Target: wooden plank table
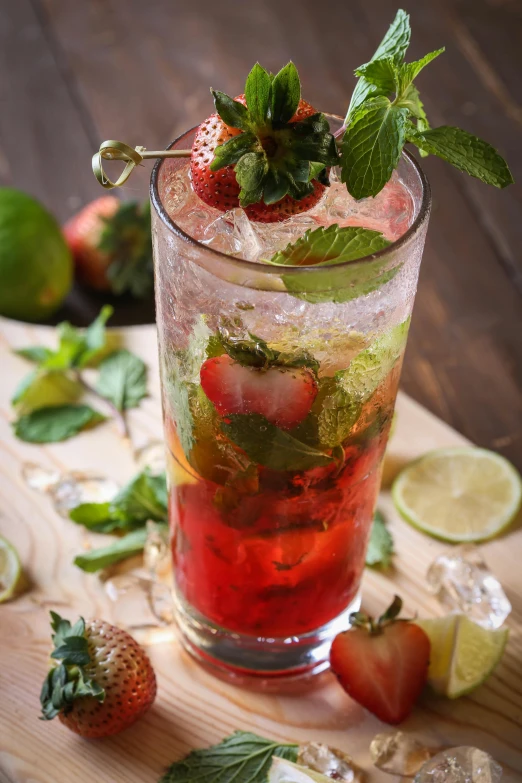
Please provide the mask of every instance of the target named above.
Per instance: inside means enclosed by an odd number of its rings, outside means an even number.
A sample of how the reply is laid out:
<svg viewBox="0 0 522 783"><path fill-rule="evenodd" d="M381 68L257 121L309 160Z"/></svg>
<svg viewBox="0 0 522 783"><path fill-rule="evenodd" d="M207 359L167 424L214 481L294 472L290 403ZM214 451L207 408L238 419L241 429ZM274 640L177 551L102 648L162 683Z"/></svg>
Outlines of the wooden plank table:
<svg viewBox="0 0 522 783"><path fill-rule="evenodd" d="M347 697L329 673L299 693L264 694L239 689L213 678L184 653L177 642L155 644L148 649L158 677L158 698L152 710L129 731L104 741L83 741L57 722L39 722L39 690L48 665L49 643L48 609L56 608L66 616L101 616L111 621L114 606L109 602L98 576L85 574L71 563L75 554L103 537L85 532L56 513L48 498L29 489L21 478L22 465L28 461L61 470L93 471L125 483L136 469L131 454L110 422L61 444L36 446L17 441L11 433L9 399L15 386L28 369L26 361L13 354L11 349L36 344L53 344L53 330L0 320L0 365L3 369L0 390L0 532L16 545L33 586L30 592L0 608L0 783L122 783L155 783L167 765L194 748L215 742L238 728L277 738L324 741L352 753L358 763L370 772L369 743L377 732L389 729ZM514 609L508 621L511 632L507 650L495 674L473 694L453 702L426 693L408 721L401 727L435 746L469 744L488 750L504 767L504 782L522 781L522 570L522 531L518 523L501 538L483 545L483 553L491 569L500 576ZM442 610L425 588L425 573L430 561L446 547L414 530L396 515L386 488L401 465L432 448L462 444L465 439L402 393L398 401L398 424L386 457L383 491L379 503L389 522L398 550L391 573L366 570L362 603L369 612L378 613L396 591L404 597L406 613L432 617ZM150 396L128 416L135 447L161 436L159 392L154 326L126 328L121 339L148 362ZM392 781L398 779L372 770L368 781Z"/></svg>
<svg viewBox="0 0 522 783"><path fill-rule="evenodd" d="M102 139L115 138L157 149L183 130L201 121L212 109L208 85L237 95L255 58L275 71L291 57L299 67L306 97L321 110L342 113L354 85L353 69L368 59L396 10L399 0L298 0L257 0L253 4L233 0L105 0L0 0L0 183L12 184L39 196L62 220L102 192L92 176L89 159ZM522 189L518 184L500 192L456 172L437 159L424 162L434 193L434 206L403 377L403 389L477 444L498 450L522 468L522 255ZM457 124L493 142L507 158L518 181L522 178L520 139L522 120L522 2L516 0L417 0L404 4L411 14L413 35L409 58L414 59L445 44L447 52L420 76L419 85L432 124ZM68 303L66 315L83 324L91 320L103 301L76 290ZM153 306L119 302L115 323L152 322ZM122 193L123 198L146 197L149 168L137 172Z"/></svg>

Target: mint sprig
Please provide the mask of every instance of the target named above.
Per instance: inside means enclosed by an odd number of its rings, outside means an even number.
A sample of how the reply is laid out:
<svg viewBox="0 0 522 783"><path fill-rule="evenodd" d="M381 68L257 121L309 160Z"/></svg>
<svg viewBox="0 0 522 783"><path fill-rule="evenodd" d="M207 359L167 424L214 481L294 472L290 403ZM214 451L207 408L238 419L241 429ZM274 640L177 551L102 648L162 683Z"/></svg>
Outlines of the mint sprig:
<svg viewBox="0 0 522 783"><path fill-rule="evenodd" d="M99 412L86 405L55 405L41 408L20 416L13 426L15 435L21 440L30 443L38 444L59 442L68 439L87 427L96 425L106 419Z"/></svg>
<svg viewBox="0 0 522 783"><path fill-rule="evenodd" d="M242 207L263 201L267 204L277 203L288 194L297 201L314 192L313 180L320 180L322 184L329 184L325 167L337 165L339 159L334 138L330 131L328 122L323 114L317 113L301 121L290 122L299 105L301 93L299 77L294 64L290 62L273 77L257 63L250 72L245 85L245 105L218 91L212 90L217 113L225 123L242 132L216 148L210 168L213 172L233 164L237 181L241 188L239 200Z"/></svg>
<svg viewBox="0 0 522 783"><path fill-rule="evenodd" d="M355 88L345 122L347 127L342 140L341 177L351 195L357 199L377 195L389 180L400 159L405 143L409 141L419 148L422 155L435 154L464 172L500 189L512 183L513 178L505 161L490 144L462 130L445 126L431 130L419 92L414 81L426 66L443 53L444 47L429 53L417 61L406 63L404 59L410 37L409 18L403 11L399 11L386 36L371 61L359 67L355 72L360 78Z"/></svg>
<svg viewBox="0 0 522 783"><path fill-rule="evenodd" d="M193 751L183 759L172 764L159 783L221 783L266 783L273 755L296 762L299 747L295 744L286 744L264 738L249 732L237 731L217 745Z"/></svg>

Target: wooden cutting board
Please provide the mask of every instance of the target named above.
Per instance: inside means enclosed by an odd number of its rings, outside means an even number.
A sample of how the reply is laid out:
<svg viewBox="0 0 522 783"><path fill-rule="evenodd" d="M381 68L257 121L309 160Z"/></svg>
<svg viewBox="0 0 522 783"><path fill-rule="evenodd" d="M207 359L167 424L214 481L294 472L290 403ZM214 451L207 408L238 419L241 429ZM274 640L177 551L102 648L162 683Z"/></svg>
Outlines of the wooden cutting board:
<svg viewBox="0 0 522 783"><path fill-rule="evenodd" d="M30 370L27 362L12 353L13 348L54 342L53 330L0 319L0 532L16 545L33 586L30 592L0 607L0 783L155 783L166 766L193 748L213 743L238 728L285 740L321 740L349 752L368 773L368 781L391 781L395 779L372 768L368 748L373 735L389 729L351 700L329 674L300 693L266 694L243 690L212 677L184 653L177 642L154 644L148 650L158 677L158 697L152 710L130 730L105 741L84 741L58 723L39 722L39 690L48 666L49 638L48 611L52 607L71 618L79 614L113 619L111 606L96 575L85 574L71 563L86 544L86 532L56 514L49 499L27 487L21 477L21 466L28 461L62 470L95 471L123 483L137 470L129 448L122 442L113 423L107 423L63 443L38 447L15 440L11 432L9 400L18 381ZM522 781L522 531L518 522L505 536L482 547L491 570L499 576L514 607L508 622L511 632L506 654L494 675L472 695L453 702L427 694L401 730L411 732L435 746L475 745L491 753L504 767L504 782ZM446 547L411 528L396 515L386 488L401 465L430 449L466 443L465 439L403 394L399 395L397 428L388 449L380 507L388 518L397 549L393 571L383 574L367 569L363 587L363 605L370 613L379 613L396 591L403 596L407 615L433 616L442 613L439 604L426 591L425 574L430 561ZM128 415L135 447L161 437L160 409L155 327L128 327L118 335L124 344L143 357L150 367L150 397ZM102 536L89 535L90 543L100 545Z"/></svg>

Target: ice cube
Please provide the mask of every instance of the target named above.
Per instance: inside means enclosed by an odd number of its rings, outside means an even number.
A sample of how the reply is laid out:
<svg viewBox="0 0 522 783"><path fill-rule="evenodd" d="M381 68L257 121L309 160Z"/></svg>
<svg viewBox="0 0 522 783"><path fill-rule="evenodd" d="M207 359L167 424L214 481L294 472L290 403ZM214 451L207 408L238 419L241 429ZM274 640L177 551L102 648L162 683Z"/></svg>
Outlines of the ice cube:
<svg viewBox="0 0 522 783"><path fill-rule="evenodd" d="M370 753L372 761L377 768L393 775L408 777L413 777L426 761L430 759L437 750L430 750L412 736L400 731L389 733L376 734L370 745Z"/></svg>
<svg viewBox="0 0 522 783"><path fill-rule="evenodd" d="M144 564L152 579L158 579L170 572L171 563L170 554L170 548L168 532L165 528L149 520L147 523L147 537L144 549Z"/></svg>
<svg viewBox="0 0 522 783"><path fill-rule="evenodd" d="M348 783L361 783L364 779L364 773L354 765L353 761L349 755L324 743L312 742L308 742L300 745L298 754L297 763L338 781L348 781Z"/></svg>
<svg viewBox="0 0 522 783"><path fill-rule="evenodd" d="M440 752L423 765L415 777L414 783L498 783L502 776L502 768L490 755L479 749L468 746L462 746L448 749Z"/></svg>
<svg viewBox="0 0 522 783"><path fill-rule="evenodd" d="M56 511L63 517L68 518L70 510L83 503L103 503L112 501L119 490L119 485L114 481L104 477L88 475L74 472L62 475L59 481L50 488L49 492L53 500Z"/></svg>
<svg viewBox="0 0 522 783"><path fill-rule="evenodd" d="M48 492L51 488L57 484L60 479L62 473L57 469L47 469L35 463L27 462L22 465L22 477L25 483L32 489L44 493Z"/></svg>
<svg viewBox="0 0 522 783"><path fill-rule="evenodd" d="M139 643L148 644L172 640L175 635L173 623L174 619L174 613L172 593L168 586L148 577L135 573L114 576L105 583L105 590L108 597L113 603L113 620L115 625L129 631Z"/></svg>
<svg viewBox="0 0 522 783"><path fill-rule="evenodd" d="M427 580L430 589L447 609L466 614L477 623L488 629L496 629L500 627L511 612L512 607L500 583L489 571L478 548L474 545L466 544L454 548L437 557L428 569Z"/></svg>

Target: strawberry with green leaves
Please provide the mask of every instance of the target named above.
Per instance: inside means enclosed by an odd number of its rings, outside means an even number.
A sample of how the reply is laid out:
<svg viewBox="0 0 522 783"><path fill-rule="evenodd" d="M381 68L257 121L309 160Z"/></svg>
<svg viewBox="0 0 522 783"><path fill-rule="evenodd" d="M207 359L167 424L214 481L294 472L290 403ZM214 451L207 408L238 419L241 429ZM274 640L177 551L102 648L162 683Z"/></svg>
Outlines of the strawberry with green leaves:
<svg viewBox="0 0 522 783"><path fill-rule="evenodd" d="M289 430L301 423L309 413L316 396L318 387L316 378L317 362L307 354L288 356L272 349L262 339L251 334L249 340L221 336L222 354L207 359L200 368L200 379L203 390L220 415L235 414L258 414L263 416L271 423L282 429Z"/></svg>
<svg viewBox="0 0 522 783"><path fill-rule="evenodd" d="M191 174L193 187L200 198L208 204L224 211L239 206L243 207L252 220L267 222L281 221L294 214L308 210L318 202L329 182L327 168L338 164L338 156L335 141L325 117L302 99L299 77L294 64L290 62L274 76L256 64L247 78L244 94L234 100L220 91L212 91L217 111L198 127L191 153Z"/></svg>
<svg viewBox="0 0 522 783"><path fill-rule="evenodd" d="M129 727L149 709L156 697L156 679L150 660L143 650L128 633L102 620L92 620L86 623L81 617L72 627L70 622L51 611L54 649L50 657L60 662L50 670L44 682L41 693L42 719L51 720L57 716L64 725L82 737L99 738L115 734Z"/></svg>
<svg viewBox="0 0 522 783"><path fill-rule="evenodd" d="M68 221L63 228L64 235L74 257L78 279L87 286L100 291L111 291L118 295L129 292L135 297L140 298L151 294L153 285L152 247L149 203L142 206L135 202L123 203L114 196L104 196L88 204Z"/></svg>
<svg viewBox="0 0 522 783"><path fill-rule="evenodd" d="M333 642L330 655L331 668L345 691L356 701L386 723L399 724L409 715L427 680L430 654L430 641L425 632L417 625L412 622L398 618L403 601L396 595L389 609L376 621L360 611L351 615L352 626L349 630L338 635Z"/></svg>

